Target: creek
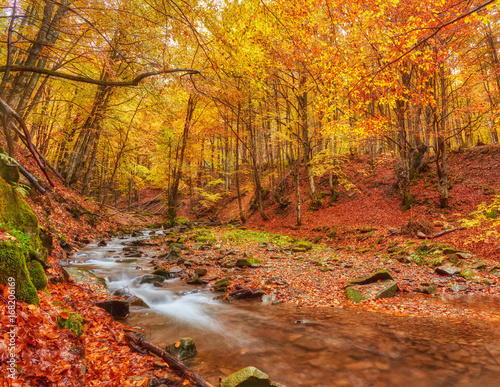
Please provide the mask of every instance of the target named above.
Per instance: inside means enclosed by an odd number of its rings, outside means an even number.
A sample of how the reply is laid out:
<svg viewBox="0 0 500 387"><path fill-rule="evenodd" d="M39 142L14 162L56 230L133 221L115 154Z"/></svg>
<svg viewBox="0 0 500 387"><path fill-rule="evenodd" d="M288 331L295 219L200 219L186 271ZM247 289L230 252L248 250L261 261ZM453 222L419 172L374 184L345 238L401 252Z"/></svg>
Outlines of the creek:
<svg viewBox="0 0 500 387"><path fill-rule="evenodd" d="M143 328L148 341L162 347L182 337L191 337L197 345L198 356L185 362L188 366L197 371L210 383L217 387L219 379L251 364L269 374L272 379L289 387L300 386L447 386L498 386L500 374L500 335L497 327L477 321L467 320L455 322L442 318L423 318L396 316L362 311L352 308L299 308L289 305L272 305L259 300L224 302L218 300L215 293L204 290L203 286L186 285L181 279L168 280L162 288L149 284L139 284L138 278L153 271L150 263L155 253L140 246L141 257L125 257L124 248L132 242L139 240L147 241L150 236L145 232L137 237L112 238L104 247L91 244L72 255L71 265L88 269L100 278L105 278L110 294L121 288L143 299L151 308L131 307L130 316L123 322L129 326L139 326ZM451 298L441 299L437 297L436 302L471 304L476 308L500 308L499 300L472 298Z"/></svg>

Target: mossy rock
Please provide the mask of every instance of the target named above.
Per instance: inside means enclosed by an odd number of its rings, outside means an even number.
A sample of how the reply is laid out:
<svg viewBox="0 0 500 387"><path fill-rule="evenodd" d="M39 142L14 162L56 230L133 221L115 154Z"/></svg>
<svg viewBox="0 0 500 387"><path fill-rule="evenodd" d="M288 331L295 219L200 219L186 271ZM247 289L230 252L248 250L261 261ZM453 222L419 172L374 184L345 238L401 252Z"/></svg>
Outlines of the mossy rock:
<svg viewBox="0 0 500 387"><path fill-rule="evenodd" d="M60 329L67 329L73 333L76 337L80 337L84 333L83 324L83 318L77 313L70 313L67 318L63 318L67 316L61 315L57 316L57 327Z"/></svg>
<svg viewBox="0 0 500 387"><path fill-rule="evenodd" d="M395 296L399 288L397 281L387 279L381 282L365 284L366 285L350 285L345 288L345 293L347 298L353 300L353 302L359 302L363 300L370 299L386 298Z"/></svg>
<svg viewBox="0 0 500 387"><path fill-rule="evenodd" d="M328 234L327 236L330 238L335 238L337 235L337 230L336 228L329 233Z"/></svg>
<svg viewBox="0 0 500 387"><path fill-rule="evenodd" d="M20 176L18 165L15 159L9 156L2 152L0 155L0 177L2 178L11 184L15 185L19 184Z"/></svg>
<svg viewBox="0 0 500 387"><path fill-rule="evenodd" d="M464 268L460 273L461 276L465 279L469 279L475 276L475 272L472 269L468 268Z"/></svg>
<svg viewBox="0 0 500 387"><path fill-rule="evenodd" d="M254 367L247 367L232 374L226 378L221 381L219 385L221 387L286 387L282 385L269 379L269 375L265 373Z"/></svg>
<svg viewBox="0 0 500 387"><path fill-rule="evenodd" d="M48 281L44 270L40 262L36 261L31 261L28 265L28 269L30 276L32 282L36 289L39 290L45 289L48 283Z"/></svg>
<svg viewBox="0 0 500 387"><path fill-rule="evenodd" d="M220 292L224 292L226 291L228 286L230 286L231 282L229 278L224 278L215 282L214 289L216 291Z"/></svg>
<svg viewBox="0 0 500 387"><path fill-rule="evenodd" d="M30 245L28 249L31 255L36 259L44 263L47 261L48 256L47 251L42 245L39 235L39 224L36 216L26 202L12 190L10 186L2 179L0 179L0 222L10 226L12 228L25 234L29 237Z"/></svg>
<svg viewBox="0 0 500 387"><path fill-rule="evenodd" d="M48 254L52 254L51 253L53 249L53 237L51 233L47 230L44 228L40 227L39 230L39 236L43 247L47 250Z"/></svg>
<svg viewBox="0 0 500 387"><path fill-rule="evenodd" d="M152 272L152 275L161 276L165 278L170 278L171 276L169 270L162 266L158 267Z"/></svg>
<svg viewBox="0 0 500 387"><path fill-rule="evenodd" d="M191 338L187 337L188 338L182 338L177 341L170 344L166 346L165 350L169 353L176 357L181 361L187 359L194 357L198 353L194 342Z"/></svg>
<svg viewBox="0 0 500 387"><path fill-rule="evenodd" d="M71 278L73 282L80 283L101 285L107 287L105 280L96 276L87 269L69 266L62 268L62 273L65 280L67 281Z"/></svg>
<svg viewBox="0 0 500 387"><path fill-rule="evenodd" d="M157 275L155 274L153 275L145 275L141 278L140 283L141 284L151 284L155 282L160 282L160 283L165 281L165 277L161 275Z"/></svg>
<svg viewBox="0 0 500 387"><path fill-rule="evenodd" d="M369 275L361 277L358 277L350 281L350 285L362 285L374 283L381 281L389 280L393 281L394 279L390 273L387 270L383 269Z"/></svg>
<svg viewBox="0 0 500 387"><path fill-rule="evenodd" d="M367 299L367 298L361 291L361 290L355 287L347 287L345 290L346 298L350 299L354 302L357 303Z"/></svg>
<svg viewBox="0 0 500 387"><path fill-rule="evenodd" d="M303 241L296 244L296 245L292 247L292 251L295 252L306 252L312 249L313 245L311 242Z"/></svg>
<svg viewBox="0 0 500 387"><path fill-rule="evenodd" d="M216 238L214 234L213 235L210 231L204 230L198 230L195 234L195 242L201 243L212 244L216 242Z"/></svg>
<svg viewBox="0 0 500 387"><path fill-rule="evenodd" d="M6 286L10 283L14 282L15 284L16 298L21 301L24 301L28 303L38 305L40 301L34 285L29 274L26 263L26 254L16 242L10 241L0 241L0 284Z"/></svg>
<svg viewBox="0 0 500 387"><path fill-rule="evenodd" d="M240 267L249 267L255 264L261 264L261 260L260 259L252 258L239 258L241 259L237 259L235 266Z"/></svg>

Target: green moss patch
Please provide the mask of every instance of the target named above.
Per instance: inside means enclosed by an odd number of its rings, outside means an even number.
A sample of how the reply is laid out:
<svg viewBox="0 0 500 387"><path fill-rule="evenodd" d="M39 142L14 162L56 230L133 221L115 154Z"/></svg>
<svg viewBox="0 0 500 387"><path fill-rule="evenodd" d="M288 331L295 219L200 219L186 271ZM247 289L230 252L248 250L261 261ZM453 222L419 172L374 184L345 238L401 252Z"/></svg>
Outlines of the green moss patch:
<svg viewBox="0 0 500 387"><path fill-rule="evenodd" d="M13 229L21 232L29 237L29 245L28 247L30 255L44 263L47 259L47 251L42 245L39 235L39 224L36 216L26 202L12 190L10 186L2 179L0 179L0 222L8 226Z"/></svg>
<svg viewBox="0 0 500 387"><path fill-rule="evenodd" d="M73 333L76 337L80 337L84 333L83 324L83 318L77 313L69 313L63 312L61 315L57 316L57 327L60 329L67 329Z"/></svg>
<svg viewBox="0 0 500 387"><path fill-rule="evenodd" d="M0 241L0 283L6 286L10 283L15 282L16 298L19 300L38 305L40 301L34 285L30 277L26 263L26 256L24 251L16 242L8 241Z"/></svg>
<svg viewBox="0 0 500 387"><path fill-rule="evenodd" d="M44 270L40 262L36 261L31 261L28 265L28 269L31 280L33 284L37 290L41 290L45 289L48 283L46 275Z"/></svg>

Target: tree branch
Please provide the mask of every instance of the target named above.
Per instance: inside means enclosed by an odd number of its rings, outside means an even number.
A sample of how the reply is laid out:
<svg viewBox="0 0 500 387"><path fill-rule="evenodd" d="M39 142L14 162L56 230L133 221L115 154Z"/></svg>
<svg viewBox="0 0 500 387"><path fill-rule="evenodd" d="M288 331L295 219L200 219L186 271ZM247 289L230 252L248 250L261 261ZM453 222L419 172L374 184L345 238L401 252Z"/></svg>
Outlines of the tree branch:
<svg viewBox="0 0 500 387"><path fill-rule="evenodd" d="M153 72L148 72L140 74L130 81L107 81L69 74L42 68L32 67L17 65L11 65L9 69L7 66L0 66L0 73L6 72L8 70L11 72L30 72L48 75L56 78L60 78L78 82L93 84L103 86L117 87L136 86L144 79L150 77L159 75L183 72L189 74L201 74L200 70L177 68Z"/></svg>

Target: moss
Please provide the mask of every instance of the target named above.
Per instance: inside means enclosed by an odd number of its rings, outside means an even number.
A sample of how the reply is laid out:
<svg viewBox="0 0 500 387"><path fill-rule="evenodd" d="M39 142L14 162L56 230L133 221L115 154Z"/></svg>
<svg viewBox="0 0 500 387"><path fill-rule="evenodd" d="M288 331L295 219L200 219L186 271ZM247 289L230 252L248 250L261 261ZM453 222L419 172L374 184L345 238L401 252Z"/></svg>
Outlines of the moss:
<svg viewBox="0 0 500 387"><path fill-rule="evenodd" d="M497 210L493 209L485 213L486 218L491 219L495 219L499 217L499 212Z"/></svg>
<svg viewBox="0 0 500 387"><path fill-rule="evenodd" d="M345 290L346 297L356 303L360 302L367 299L367 297L363 295L361 291L355 288L351 287L347 287Z"/></svg>
<svg viewBox="0 0 500 387"><path fill-rule="evenodd" d="M26 202L14 192L8 184L4 180L0 179L0 222L7 224L29 236L31 242L30 253L38 260L46 263L47 257L47 251L42 245L39 235L39 228L38 219Z"/></svg>
<svg viewBox="0 0 500 387"><path fill-rule="evenodd" d="M224 278L215 282L214 289L216 291L220 292L224 292L226 291L228 286L230 286L231 282L229 278Z"/></svg>
<svg viewBox="0 0 500 387"><path fill-rule="evenodd" d="M15 185L19 183L20 176L17 162L11 157L2 152L1 151L0 158L0 176L11 184Z"/></svg>
<svg viewBox="0 0 500 387"><path fill-rule="evenodd" d="M409 210L412 206L414 203L414 197L410 192L407 196L403 198L403 202L402 211L405 212Z"/></svg>
<svg viewBox="0 0 500 387"><path fill-rule="evenodd" d="M239 258L241 259L237 259L236 264L237 267L249 267L254 264L261 264L261 260L260 259L252 258Z"/></svg>
<svg viewBox="0 0 500 387"><path fill-rule="evenodd" d="M39 304L39 298L36 289L31 280L26 264L26 255L17 243L9 241L0 241L0 284L7 286L9 282L13 281L8 278L13 278L15 283L16 295L16 299L32 304Z"/></svg>
<svg viewBox="0 0 500 387"><path fill-rule="evenodd" d="M141 284L151 284L157 282L159 282L160 283L165 281L165 277L161 275L153 274L155 275L144 275L141 280L140 283Z"/></svg>
<svg viewBox="0 0 500 387"><path fill-rule="evenodd" d="M57 317L57 327L60 329L67 329L73 333L76 337L80 337L84 332L83 325L83 318L77 313L70 313L66 319L61 315Z"/></svg>
<svg viewBox="0 0 500 387"><path fill-rule="evenodd" d="M36 261L31 261L28 265L28 269L31 280L33 284L37 290L41 290L46 288L48 281L44 270L40 262Z"/></svg>

